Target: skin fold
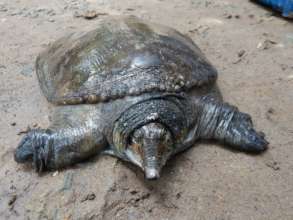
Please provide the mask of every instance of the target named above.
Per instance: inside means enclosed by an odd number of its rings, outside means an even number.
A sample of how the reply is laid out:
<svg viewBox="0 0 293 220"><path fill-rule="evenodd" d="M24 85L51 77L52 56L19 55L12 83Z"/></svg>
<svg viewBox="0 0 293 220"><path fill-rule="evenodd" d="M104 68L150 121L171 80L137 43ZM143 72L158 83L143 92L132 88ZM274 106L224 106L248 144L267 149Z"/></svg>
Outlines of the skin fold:
<svg viewBox="0 0 293 220"><path fill-rule="evenodd" d="M209 62L198 47L190 39L171 28L146 22L132 16L115 18L111 17L101 21L95 30L88 32L73 33L56 41L46 50L39 55L36 61L36 70L41 89L47 100L55 105L51 125L46 129L34 129L24 136L15 151L15 160L19 163L32 162L36 171L55 170L75 164L101 153L111 155L132 163L141 168L147 179L159 179L161 171L167 161L174 155L191 147L200 139L214 140L238 150L253 153L258 153L264 151L268 144L262 133L254 130L251 118L248 114L243 113L233 106L224 102L216 85L217 71Z"/></svg>

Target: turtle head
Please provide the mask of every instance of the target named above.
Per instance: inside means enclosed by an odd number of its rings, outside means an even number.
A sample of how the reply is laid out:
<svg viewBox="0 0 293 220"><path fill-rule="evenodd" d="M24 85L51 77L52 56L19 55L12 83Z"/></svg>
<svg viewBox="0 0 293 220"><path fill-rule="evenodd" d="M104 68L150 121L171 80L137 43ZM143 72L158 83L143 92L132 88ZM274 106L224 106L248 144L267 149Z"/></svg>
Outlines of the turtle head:
<svg viewBox="0 0 293 220"><path fill-rule="evenodd" d="M145 173L145 177L150 180L158 179L160 177L160 173L161 169L172 154L173 144L173 139L170 131L163 125L159 123L155 122L151 122L138 128L134 131L130 137L130 141L128 147L128 149L126 153L129 159L130 160L138 165L143 169Z"/></svg>
<svg viewBox="0 0 293 220"><path fill-rule="evenodd" d="M175 96L161 97L161 94L159 98L154 98L142 101L135 104L122 113L118 119L115 122L113 129L113 145L115 148L116 153L119 157L140 167L144 171L146 179L155 179L159 178L161 169L172 155L177 152L177 148L182 142L186 135L189 125L185 112L185 108L189 112L188 107L185 103L185 99Z"/></svg>

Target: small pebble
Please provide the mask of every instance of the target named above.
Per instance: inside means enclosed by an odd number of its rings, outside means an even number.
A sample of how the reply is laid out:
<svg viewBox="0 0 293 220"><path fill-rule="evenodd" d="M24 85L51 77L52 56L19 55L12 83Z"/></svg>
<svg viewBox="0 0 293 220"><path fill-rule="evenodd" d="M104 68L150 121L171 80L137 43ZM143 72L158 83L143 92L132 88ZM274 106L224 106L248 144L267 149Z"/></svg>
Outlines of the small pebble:
<svg viewBox="0 0 293 220"><path fill-rule="evenodd" d="M242 49L243 50L238 51L238 57L242 57L245 53L246 51Z"/></svg>
<svg viewBox="0 0 293 220"><path fill-rule="evenodd" d="M88 200L94 200L96 197L97 196L93 193L89 193L91 194L87 194L81 201L82 202L84 202Z"/></svg>
<svg viewBox="0 0 293 220"><path fill-rule="evenodd" d="M284 64L280 64L280 66L283 72L284 71L288 68L288 65Z"/></svg>
<svg viewBox="0 0 293 220"><path fill-rule="evenodd" d="M224 18L231 19L232 17L232 15L228 15Z"/></svg>
<svg viewBox="0 0 293 220"><path fill-rule="evenodd" d="M272 108L269 108L267 112L271 114L274 114L275 112L276 111Z"/></svg>
<svg viewBox="0 0 293 220"><path fill-rule="evenodd" d="M8 202L8 205L11 206L14 204L17 198L17 195L13 194L15 195L12 195L12 196Z"/></svg>
<svg viewBox="0 0 293 220"><path fill-rule="evenodd" d="M267 166L271 168L276 171L279 170L280 170L280 166L279 166L278 162L274 161L269 161L266 163L266 167Z"/></svg>
<svg viewBox="0 0 293 220"><path fill-rule="evenodd" d="M258 43L257 48L258 49L266 50L271 48L272 47L278 43L274 41L269 39L267 39L263 41Z"/></svg>
<svg viewBox="0 0 293 220"><path fill-rule="evenodd" d="M138 193L136 190L132 190L131 192L130 190L130 194L134 195Z"/></svg>
<svg viewBox="0 0 293 220"><path fill-rule="evenodd" d="M91 10L93 11L88 11L84 13L82 17L84 17L84 18L89 20L92 19L93 19L101 15L107 15L107 13L99 13L95 11Z"/></svg>

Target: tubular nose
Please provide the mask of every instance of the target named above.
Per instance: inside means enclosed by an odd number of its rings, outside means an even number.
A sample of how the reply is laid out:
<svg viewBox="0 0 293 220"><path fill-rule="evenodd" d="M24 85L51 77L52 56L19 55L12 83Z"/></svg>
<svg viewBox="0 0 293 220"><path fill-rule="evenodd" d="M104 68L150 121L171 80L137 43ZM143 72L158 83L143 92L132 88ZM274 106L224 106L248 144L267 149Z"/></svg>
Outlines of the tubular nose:
<svg viewBox="0 0 293 220"><path fill-rule="evenodd" d="M145 177L149 180L155 180L159 178L160 176L159 171L154 168L146 168L145 171Z"/></svg>

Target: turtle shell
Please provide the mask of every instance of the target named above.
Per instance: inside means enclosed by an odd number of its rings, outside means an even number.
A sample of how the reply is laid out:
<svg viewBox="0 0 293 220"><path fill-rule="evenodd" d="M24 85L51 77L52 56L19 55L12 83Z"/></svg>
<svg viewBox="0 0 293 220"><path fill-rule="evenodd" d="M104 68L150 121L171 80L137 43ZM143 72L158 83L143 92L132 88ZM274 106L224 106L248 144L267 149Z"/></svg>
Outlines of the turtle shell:
<svg viewBox="0 0 293 220"><path fill-rule="evenodd" d="M127 17L108 17L99 22L96 29L86 32L73 33L56 41L45 51L38 56L36 63L36 70L41 88L48 101L58 104L96 103L131 95L137 95L147 92L155 91L166 92L177 92L189 90L193 87L213 83L217 77L217 73L215 69L207 60L201 51L190 39L171 28L164 26L145 22L133 16Z"/></svg>

